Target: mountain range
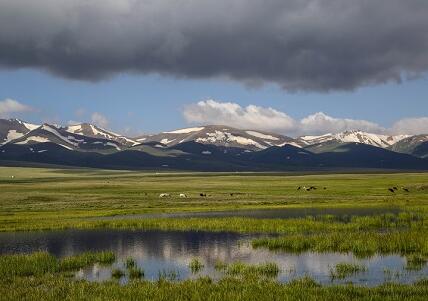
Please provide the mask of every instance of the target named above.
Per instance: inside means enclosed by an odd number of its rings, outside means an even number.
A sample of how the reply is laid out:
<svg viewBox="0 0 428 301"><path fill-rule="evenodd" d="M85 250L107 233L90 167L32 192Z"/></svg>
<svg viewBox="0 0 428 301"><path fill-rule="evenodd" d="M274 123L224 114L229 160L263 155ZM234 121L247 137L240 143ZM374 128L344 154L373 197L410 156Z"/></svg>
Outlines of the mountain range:
<svg viewBox="0 0 428 301"><path fill-rule="evenodd" d="M0 119L0 164L48 164L116 169L197 170L210 171L295 170L346 169L352 168L370 169L428 170L428 135L403 135L391 136L368 133L361 131L348 131L336 134L329 134L318 136L304 136L295 138L263 131L238 129L227 126L213 125L187 128L136 137L127 137L88 123L65 126L48 124L36 125L16 119Z"/></svg>

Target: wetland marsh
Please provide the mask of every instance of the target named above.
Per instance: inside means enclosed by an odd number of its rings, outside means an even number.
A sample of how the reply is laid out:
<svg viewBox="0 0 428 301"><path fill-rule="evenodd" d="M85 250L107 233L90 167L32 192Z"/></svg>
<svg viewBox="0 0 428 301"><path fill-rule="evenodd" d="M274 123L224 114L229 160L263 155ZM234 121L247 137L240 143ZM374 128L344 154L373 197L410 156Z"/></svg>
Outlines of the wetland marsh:
<svg viewBox="0 0 428 301"><path fill-rule="evenodd" d="M256 296L261 288L270 289L283 299L317 299L376 298L396 300L402 298L423 300L428 290L427 277L428 239L428 175L424 173L314 174L163 173L91 170L75 170L16 168L0 168L0 258L7 261L13 256L38 256L46 254L60 261L81 256L89 258L65 271L58 268L45 270L32 276L3 274L0 285L0 290L6 299L55 299L72 292L75 299L97 298L114 300L127 298L136 293L133 299L184 300L199 300L224 298L247 299L249 290ZM99 252L110 252L115 258L107 264L94 259ZM42 286L57 287L50 293L43 293ZM317 188L309 191L297 188L310 185ZM276 299L272 295L260 296L260 300ZM233 293L227 289L231 284L237 289ZM208 295L199 295L202 287ZM170 194L162 199L159 194Z"/></svg>

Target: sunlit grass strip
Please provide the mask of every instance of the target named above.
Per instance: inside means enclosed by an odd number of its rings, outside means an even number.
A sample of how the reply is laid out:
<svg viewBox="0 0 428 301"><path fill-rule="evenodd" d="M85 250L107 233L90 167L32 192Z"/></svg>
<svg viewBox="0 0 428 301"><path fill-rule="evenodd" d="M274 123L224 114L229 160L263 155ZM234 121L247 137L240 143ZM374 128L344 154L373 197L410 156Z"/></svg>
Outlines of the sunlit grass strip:
<svg viewBox="0 0 428 301"><path fill-rule="evenodd" d="M113 252L108 251L96 252L98 253L87 252L77 255L64 258L64 259L60 260L59 267L60 271L76 270L83 267L89 266L96 263L103 264L110 264L114 262L115 256Z"/></svg>
<svg viewBox="0 0 428 301"><path fill-rule="evenodd" d="M96 221L87 221L78 219L44 220L30 220L24 219L0 223L0 231L20 231L43 230L80 229L95 229L99 228L122 229L159 230L174 230L185 231L189 230L202 231L230 231L244 233L278 233L282 234L305 233L311 233L331 231L363 231L385 229L397 229L401 230L418 229L426 229L428 233L428 215L422 215L411 213L401 213L398 215L387 214L372 216L352 217L349 222L343 222L339 219L333 219L329 216L316 218L312 217L287 219L261 219L234 217L232 218L163 218L124 220Z"/></svg>
<svg viewBox="0 0 428 301"><path fill-rule="evenodd" d="M0 278L4 278L16 276L34 276L43 275L47 273L54 273L59 271L59 264L58 259L53 256L45 252L38 252L33 254L25 255L6 255L0 256Z"/></svg>
<svg viewBox="0 0 428 301"><path fill-rule="evenodd" d="M0 277L27 276L33 276L42 275L48 273L55 273L76 270L83 267L89 266L96 263L105 264L110 264L115 260L115 256L112 252L84 253L80 255L67 257L63 259L58 259L46 252L38 252L26 255L21 254L15 255L6 255L0 256Z"/></svg>
<svg viewBox="0 0 428 301"><path fill-rule="evenodd" d="M270 250L279 250L297 253L308 251L321 252L340 252L344 253L351 252L359 257L368 257L377 253L386 254L398 253L403 255L418 253L428 257L428 233L416 231L406 231L402 232L379 233L373 232L337 232L313 235L293 235L271 238L262 238L253 240L251 245L255 248L266 248Z"/></svg>

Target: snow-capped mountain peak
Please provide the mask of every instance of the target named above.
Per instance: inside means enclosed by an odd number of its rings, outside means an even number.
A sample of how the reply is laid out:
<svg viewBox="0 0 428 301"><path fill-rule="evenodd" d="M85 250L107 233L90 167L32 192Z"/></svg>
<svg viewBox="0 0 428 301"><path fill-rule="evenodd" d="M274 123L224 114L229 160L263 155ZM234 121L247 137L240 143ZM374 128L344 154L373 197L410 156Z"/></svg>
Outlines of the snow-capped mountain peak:
<svg viewBox="0 0 428 301"><path fill-rule="evenodd" d="M138 141L151 142L156 141L168 146L173 146L180 143L192 141L203 144L211 144L219 146L243 148L249 150L259 150L274 146L289 144L293 143L297 146L297 142L292 138L276 134L261 132L263 131L243 130L221 125L206 125L206 126L186 128L172 131L169 131L154 135L142 137L137 139Z"/></svg>
<svg viewBox="0 0 428 301"><path fill-rule="evenodd" d="M65 128L66 131L71 133L76 134L82 135L95 138L101 138L115 141L125 145L132 146L140 143L137 141L124 136L102 128L88 123L82 123L80 124L71 125Z"/></svg>
<svg viewBox="0 0 428 301"><path fill-rule="evenodd" d="M357 130L352 130L335 134L331 134L331 133L318 136L303 136L298 139L305 145L311 145L323 143L331 141L335 141L343 143L359 143L385 148L390 146L394 144L403 139L408 137L408 135L401 135L391 136L379 134L368 133L363 131Z"/></svg>
<svg viewBox="0 0 428 301"><path fill-rule="evenodd" d="M19 119L0 119L0 145L8 143L8 142L21 137L33 130L39 127L39 125L37 125L25 122Z"/></svg>

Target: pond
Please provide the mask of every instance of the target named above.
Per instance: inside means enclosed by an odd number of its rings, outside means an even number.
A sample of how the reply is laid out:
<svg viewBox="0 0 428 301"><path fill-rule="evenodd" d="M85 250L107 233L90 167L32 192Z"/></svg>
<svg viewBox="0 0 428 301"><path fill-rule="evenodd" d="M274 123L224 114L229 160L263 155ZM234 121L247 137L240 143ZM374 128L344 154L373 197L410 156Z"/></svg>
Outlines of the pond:
<svg viewBox="0 0 428 301"><path fill-rule="evenodd" d="M76 273L76 278L82 278L92 281L102 281L110 279L112 267L122 267L126 258L131 257L136 261L138 266L144 270L145 278L151 280L157 280L160 274L171 275L178 280L193 278L206 275L218 280L223 274L213 268L218 260L226 263L241 262L251 264L259 264L269 262L275 262L281 270L277 280L284 282L307 275L324 284L352 282L357 284L371 286L390 281L405 283L411 283L428 275L428 268L426 264L420 270L406 270L406 259L398 255L376 256L365 259L359 259L351 254L306 252L301 254L293 254L282 252L273 252L262 249L252 249L250 242L254 235L249 235L230 233L196 232L111 230L69 230L65 231L0 233L0 254L17 253L26 253L43 250L60 257L73 255L88 251L112 250L116 255L116 262L111 266L101 266L97 265L83 269ZM341 279L331 279L330 270L339 262L363 264L368 271ZM204 269L196 275L192 274L188 265L193 258L198 258L204 265ZM127 279L122 277L121 282L125 283Z"/></svg>
<svg viewBox="0 0 428 301"><path fill-rule="evenodd" d="M299 208L296 207L292 208L262 209L248 209L221 211L184 212L162 213L133 214L127 215L118 215L102 217L96 217L90 219L103 220L111 220L155 218L210 218L233 217L239 217L263 219L278 219L301 218L309 216L317 217L315 216L331 215L339 218L346 219L352 216L372 216L382 214L392 214L396 215L402 211L400 208L394 207L350 207L334 208L312 207L307 207Z"/></svg>

